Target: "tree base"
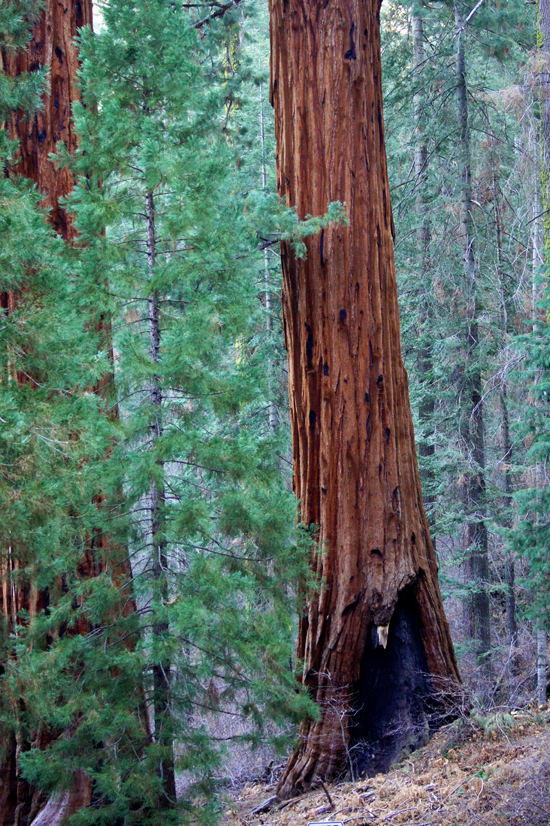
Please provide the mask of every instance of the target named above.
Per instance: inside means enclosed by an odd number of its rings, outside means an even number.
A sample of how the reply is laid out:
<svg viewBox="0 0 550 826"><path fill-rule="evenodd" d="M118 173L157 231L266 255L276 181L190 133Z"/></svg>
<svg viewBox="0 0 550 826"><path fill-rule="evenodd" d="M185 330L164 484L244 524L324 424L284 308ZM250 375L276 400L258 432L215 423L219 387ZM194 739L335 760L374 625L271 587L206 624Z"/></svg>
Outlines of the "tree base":
<svg viewBox="0 0 550 826"><path fill-rule="evenodd" d="M390 623L386 647L380 644L378 631L374 625L370 627L361 664L360 679L353 710L350 716L350 736L349 751L357 776L371 776L388 770L391 765L411 752L427 744L431 729L435 728L433 713L436 705L420 628L413 585L401 592Z"/></svg>
<svg viewBox="0 0 550 826"><path fill-rule="evenodd" d="M361 661L359 682L353 687L353 704L346 724L326 699L321 720L304 725L301 732L301 744L291 757L276 790L280 798L288 798L303 792L319 783L319 779L330 780L352 769L355 777L371 776L388 771L391 765L427 743L431 732L450 719L446 698L437 685L437 679L430 676L417 604L415 585L403 589L400 595L389 625L380 631L373 623L369 629ZM348 737L344 739L345 727Z"/></svg>

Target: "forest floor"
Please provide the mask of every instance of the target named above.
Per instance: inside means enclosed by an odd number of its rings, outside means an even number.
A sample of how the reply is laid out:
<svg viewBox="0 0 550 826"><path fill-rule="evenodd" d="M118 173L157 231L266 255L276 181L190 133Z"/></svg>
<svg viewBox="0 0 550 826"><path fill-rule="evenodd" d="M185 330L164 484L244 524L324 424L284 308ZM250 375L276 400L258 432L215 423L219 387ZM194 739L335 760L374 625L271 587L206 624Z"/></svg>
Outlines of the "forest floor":
<svg viewBox="0 0 550 826"><path fill-rule="evenodd" d="M425 748L416 751L387 774L353 782L342 782L329 785L326 792L319 788L291 801L273 801L267 811L252 812L276 793L274 784L248 784L229 799L222 826L306 826L310 823L338 822L348 826L400 826L407 824L418 826L501 826L550 826L550 710L537 712L526 710L513 714L496 714L479 721L459 721L438 731Z"/></svg>

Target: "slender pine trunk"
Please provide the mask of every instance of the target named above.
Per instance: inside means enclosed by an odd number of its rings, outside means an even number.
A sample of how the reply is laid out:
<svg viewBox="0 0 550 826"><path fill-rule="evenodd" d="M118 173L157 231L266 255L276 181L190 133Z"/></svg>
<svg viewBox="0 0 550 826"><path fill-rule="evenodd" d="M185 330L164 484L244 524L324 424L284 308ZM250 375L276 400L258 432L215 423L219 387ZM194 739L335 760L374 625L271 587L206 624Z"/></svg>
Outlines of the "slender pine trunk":
<svg viewBox="0 0 550 826"><path fill-rule="evenodd" d="M415 86L415 92L413 98L413 110L415 126L415 139L414 166L416 195L415 199L417 266L422 286L422 291L419 297L419 331L422 341L417 360L417 369L422 388L422 395L418 412L422 436L417 440L419 455L422 459L427 460L428 468L424 472L425 489L423 498L433 542L435 548L434 523L435 496L431 490L434 482L434 473L428 462L435 456L435 446L433 442L433 420L435 409L435 394L433 384L433 361L430 337L430 271L431 267L430 254L430 246L431 236L426 193L428 166L428 150L424 122L426 101L425 88L425 76L426 58L423 17L416 11L412 18L413 50L413 75Z"/></svg>
<svg viewBox="0 0 550 826"><path fill-rule="evenodd" d="M264 298L266 314L266 332L269 346L271 345L272 331L272 313L273 311L270 278L269 257L269 250L266 246L264 250ZM265 123L263 90L263 86L260 82L259 90L260 100L260 127L261 149L261 176L262 188L265 192L267 188L267 174L265 144ZM268 379L267 383L268 395L268 423L271 430L275 431L278 423L278 416L277 407L273 398L274 392L273 369L273 365L270 358L267 363Z"/></svg>
<svg viewBox="0 0 550 826"><path fill-rule="evenodd" d="M504 490L503 505L507 515L505 519L505 527L510 528L512 524L511 511L513 502L512 497L513 487L512 483L510 465L512 458L512 447L510 435L506 379L502 380L499 396L499 401L501 416L501 440L502 460L505 466L504 473ZM513 653L517 646L518 634L516 611L515 576L515 559L512 551L508 550L505 555L506 614L506 623L508 643ZM515 655L512 653L512 661L511 668L513 674L517 671L517 663Z"/></svg>
<svg viewBox="0 0 550 826"><path fill-rule="evenodd" d="M491 641L489 583L488 538L485 520L486 499L484 430L481 370L479 364L478 293L472 212L473 207L471 181L471 152L463 20L459 5L455 3L455 21L457 33L456 60L457 93L459 126L459 160L461 181L459 234L463 247L464 291L467 316L467 325L464 344L465 356L462 391L466 400L466 408L463 412L461 432L470 467L463 485L463 504L466 517L463 530L463 546L465 554L465 577L471 594L467 610L467 623L475 641L477 659L483 678L489 678L491 671Z"/></svg>
<svg viewBox="0 0 550 826"><path fill-rule="evenodd" d="M152 628L154 736L161 749L158 771L162 782L163 794L159 802L162 809L175 805L176 797L173 744L171 693L171 662L166 653L166 639L169 632L169 625L164 615L168 597L168 564L164 531L165 488L164 481L164 462L157 458L155 473L149 493L149 501L151 525L153 620ZM160 357L161 331L159 321L159 294L154 286L156 251L154 195L148 192L146 198L147 246L147 259L150 288L148 301L149 354L153 365L158 365ZM159 443L163 434L162 409L162 391L159 376L153 373L149 390L149 398L151 406L150 451L159 450Z"/></svg>
<svg viewBox="0 0 550 826"><path fill-rule="evenodd" d="M540 163L538 162L540 147L535 147L534 157L538 160L535 164L535 196L533 208L534 218L533 238L532 297L532 329L536 334L537 326L537 318L539 311L537 304L539 298L538 279L540 267L548 257L546 235L546 228L541 232L540 214L542 210L539 190L540 178ZM536 662L537 684L537 697L539 705L543 705L546 701L546 692L547 682L546 673L547 661L546 657L547 641L547 633L545 628L536 624L537 656ZM543 463L537 462L534 468L534 484L537 489L546 486L546 475ZM544 243L544 254L540 254L542 243ZM542 152L543 165L546 157Z"/></svg>
<svg viewBox="0 0 550 826"><path fill-rule="evenodd" d="M499 389L499 404L501 420L501 446L504 488L502 502L504 513L504 528L512 528L513 484L511 467L512 459L512 444L510 435L507 376L504 370ZM517 647L518 632L517 628L515 582L515 561L513 553L508 547L505 552L505 587L506 625L510 655L510 677L516 675L518 670ZM493 177L493 201L495 218L497 274L500 296L500 323L502 334L502 349L506 357L508 345L508 312L502 249L502 221L500 205L500 191L495 177Z"/></svg>
<svg viewBox="0 0 550 826"><path fill-rule="evenodd" d="M537 639L537 699L539 707L545 708L547 699L547 686L548 682L547 677L547 650L548 638L545 630L539 628L536 635Z"/></svg>
<svg viewBox="0 0 550 826"><path fill-rule="evenodd" d="M537 194L540 187L542 206L540 211L540 204L536 204L537 216L544 210L543 225L543 234L544 264L550 263L550 217L548 213L550 206L550 46L550 0L538 0L538 30L540 50L544 55L545 66L539 77L539 100L541 113L540 128L540 146L537 155L541 160L537 177ZM546 705L547 670L547 649L548 639L547 628L541 625L536 628L537 642L537 697L539 705ZM536 331L537 315L537 278L540 265L536 267L534 258L533 265L533 330ZM537 486L546 485L546 475L543 466L537 465L535 470Z"/></svg>

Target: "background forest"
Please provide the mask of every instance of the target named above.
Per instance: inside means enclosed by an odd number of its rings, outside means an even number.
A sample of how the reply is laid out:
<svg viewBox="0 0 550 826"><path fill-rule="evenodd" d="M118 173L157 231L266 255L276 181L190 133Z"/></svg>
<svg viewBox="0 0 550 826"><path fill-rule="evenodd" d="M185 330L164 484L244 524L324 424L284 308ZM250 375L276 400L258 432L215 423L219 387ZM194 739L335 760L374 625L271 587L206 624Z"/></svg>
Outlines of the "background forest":
<svg viewBox="0 0 550 826"><path fill-rule="evenodd" d="M73 153L60 144L55 168L75 182L55 209L20 171L14 120L34 117L48 76L44 69L12 77L6 68L25 48L40 7L34 0L8 0L0 5L0 34L4 69L0 74L0 291L0 505L2 634L0 641L0 824L27 823L49 801L85 792L89 806L74 813L71 824L169 824L188 818L210 824L218 817L220 780L241 781L294 741L298 720L317 711L295 682L294 642L300 602L309 587L310 529L296 522L281 306L280 240L290 238L300 255L304 237L343 217L339 209L303 222L276 200L273 116L268 100L269 60L268 9L254 0L204 4L153 0L113 0L95 4L95 32L84 26L78 35L80 100L72 108L78 146ZM386 132L402 330L426 509L439 558L441 583L462 678L477 708L546 704L550 568L550 409L550 348L546 283L550 245L550 117L544 3L385 0L382 9L382 50ZM264 748L256 763L249 747Z"/></svg>

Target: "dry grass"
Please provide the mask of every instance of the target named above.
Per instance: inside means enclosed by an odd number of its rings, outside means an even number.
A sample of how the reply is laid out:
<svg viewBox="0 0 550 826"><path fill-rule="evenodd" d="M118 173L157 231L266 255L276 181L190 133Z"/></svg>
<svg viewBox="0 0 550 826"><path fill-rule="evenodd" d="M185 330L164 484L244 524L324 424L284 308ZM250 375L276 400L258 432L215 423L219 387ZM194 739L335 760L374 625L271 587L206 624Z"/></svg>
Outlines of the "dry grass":
<svg viewBox="0 0 550 826"><path fill-rule="evenodd" d="M456 723L439 731L426 746L389 773L354 783L346 782L328 786L335 808L330 808L327 796L321 787L292 802L277 803L267 812L254 815L250 812L262 801L275 794L274 787L260 784L246 786L228 804L223 826L305 826L312 821L339 821L349 826L403 826L504 826L550 826L550 711L534 712L527 710L516 715L514 721L494 716L483 721L484 726Z"/></svg>

